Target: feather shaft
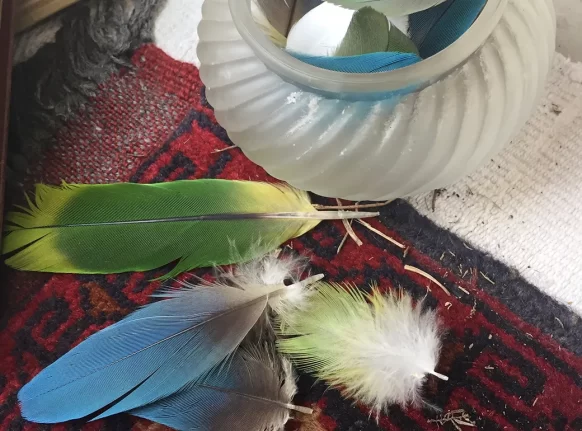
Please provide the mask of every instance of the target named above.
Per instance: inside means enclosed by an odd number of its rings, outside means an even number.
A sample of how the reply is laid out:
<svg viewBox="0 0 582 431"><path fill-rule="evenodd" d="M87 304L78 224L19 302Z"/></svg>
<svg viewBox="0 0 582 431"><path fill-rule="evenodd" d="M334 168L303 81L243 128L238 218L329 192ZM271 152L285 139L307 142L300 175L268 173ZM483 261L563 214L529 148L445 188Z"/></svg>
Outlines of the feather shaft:
<svg viewBox="0 0 582 431"><path fill-rule="evenodd" d="M236 214L213 214L200 216L167 218L161 219L141 219L121 221L68 224L37 226L28 228L26 227L21 229L25 230L63 228L126 225L138 224L184 222L207 221L221 221L250 220L254 219L259 220L275 219L304 220L338 220L353 219L370 218L379 216L380 212L358 212L320 211L316 213L258 213Z"/></svg>
<svg viewBox="0 0 582 431"><path fill-rule="evenodd" d="M409 33L412 39L418 48L422 58L427 58L432 56L443 50L449 46L462 36L473 24L485 6L487 0L446 0L437 6L412 14L409 18Z"/></svg>
<svg viewBox="0 0 582 431"><path fill-rule="evenodd" d="M307 407L294 405L295 404L281 402L279 401L274 401L268 398L250 395L239 391L228 390L220 387L202 384L197 386L208 389L214 391L221 392L226 394L230 394L250 399L251 400L255 400L260 402L271 403L280 407L291 410L306 414L313 414L313 410Z"/></svg>
<svg viewBox="0 0 582 431"><path fill-rule="evenodd" d="M312 409L295 405L291 402L296 390L295 380L289 361L276 355L271 341L257 345L243 345L234 355L228 366L221 364L213 369L204 377L171 396L130 412L136 416L145 418L179 430L226 430L230 429L271 430L282 429L290 417L289 410L310 414Z"/></svg>
<svg viewBox="0 0 582 431"><path fill-rule="evenodd" d="M449 377L433 370L424 369L424 372L428 374L430 374L444 381L448 381L449 379Z"/></svg>
<svg viewBox="0 0 582 431"><path fill-rule="evenodd" d="M421 404L422 399L420 391L428 373L445 381L449 378L435 371L440 350L440 326L435 313L413 305L411 298L405 294L382 294L375 288L370 294L359 291L356 287L319 283L314 289L305 307L279 316L280 351L288 356L301 368L334 386L342 387L345 394L372 407L376 414L391 404L399 404L403 406Z"/></svg>

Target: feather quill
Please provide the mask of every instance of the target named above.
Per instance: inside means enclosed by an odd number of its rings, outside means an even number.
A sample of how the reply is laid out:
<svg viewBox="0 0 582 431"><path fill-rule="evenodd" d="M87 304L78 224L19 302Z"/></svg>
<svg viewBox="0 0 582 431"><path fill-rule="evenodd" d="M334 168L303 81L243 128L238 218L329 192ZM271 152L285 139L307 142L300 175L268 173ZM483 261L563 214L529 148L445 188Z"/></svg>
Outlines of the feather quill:
<svg viewBox="0 0 582 431"><path fill-rule="evenodd" d="M409 33L412 40L418 48L422 58L427 58L436 54L449 46L462 36L472 25L483 9L488 0L447 0L442 3L432 8L410 15L409 20Z"/></svg>
<svg viewBox="0 0 582 431"><path fill-rule="evenodd" d="M282 281L288 277L278 270L279 278L259 273L243 282L227 284L219 281L203 285L185 285L179 290L165 291L158 295L165 299L146 306L117 323L93 335L42 371L30 382L21 389L18 395L23 416L30 421L44 423L57 423L98 414L97 419L146 405L170 395L203 376L210 370L230 356L259 320L263 319L269 301L276 297L284 302L290 292L289 301L296 301L295 289L301 289L322 276L315 276L287 287ZM276 284L265 285L264 279L280 281ZM268 259L272 264L275 258L271 255Z"/></svg>
<svg viewBox="0 0 582 431"><path fill-rule="evenodd" d="M296 392L295 378L289 361L276 355L273 343L264 343L259 345L247 345L238 349L231 360L213 369L209 374L169 397L147 406L128 412L134 415L168 426L177 430L255 430L259 431L282 430L292 410L310 414L312 409L292 405L292 399Z"/></svg>
<svg viewBox="0 0 582 431"><path fill-rule="evenodd" d="M441 331L436 314L431 311L423 311L419 305L413 306L412 299L405 293L383 295L376 288L368 295L352 286L319 283L306 306L292 313L281 315L278 330L283 338L279 342L279 350L290 357L299 367L334 386L343 388L345 394L371 407L373 413L377 414L391 404L418 405L422 399L420 393L427 374L431 374L443 379L448 379L435 371L440 349L439 335Z"/></svg>
<svg viewBox="0 0 582 431"><path fill-rule="evenodd" d="M3 244L3 254L10 254L5 263L15 269L42 272L103 274L152 270L176 261L172 270L162 278L166 279L196 267L230 264L255 258L275 249L287 240L304 234L326 219L375 217L379 213L321 212L312 207L308 194L285 185L225 180L193 180L154 184L63 185L59 187L37 184L34 202L30 201L28 207L9 213L6 219L7 234ZM241 260L233 260L232 243L236 245Z"/></svg>

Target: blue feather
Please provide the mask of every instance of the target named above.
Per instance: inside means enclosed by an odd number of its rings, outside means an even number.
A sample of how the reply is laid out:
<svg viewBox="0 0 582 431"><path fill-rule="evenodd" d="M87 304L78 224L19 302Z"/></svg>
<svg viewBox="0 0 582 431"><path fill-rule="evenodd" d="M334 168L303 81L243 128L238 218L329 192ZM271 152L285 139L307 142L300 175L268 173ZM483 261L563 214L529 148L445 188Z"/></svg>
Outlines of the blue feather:
<svg viewBox="0 0 582 431"><path fill-rule="evenodd" d="M87 417L109 406L97 419L145 405L172 394L202 376L233 352L262 314L267 304L267 287L249 291L218 285L210 287L186 289L167 294L168 299L148 305L119 322L93 335L38 374L32 381L22 388L18 395L23 416L31 422L54 423Z"/></svg>
<svg viewBox="0 0 582 431"><path fill-rule="evenodd" d="M150 405L128 412L134 415L180 430L254 430L281 429L288 419L290 408L303 409L290 405L296 388L290 365L287 361L278 359L264 346L253 350L239 349L230 362L215 368L208 375L173 395Z"/></svg>
<svg viewBox="0 0 582 431"><path fill-rule="evenodd" d="M420 57L413 53L387 52L370 53L361 55L340 57L312 56L289 52L294 57L308 64L321 68L334 71L348 73L376 73L390 71L409 66L420 61Z"/></svg>
<svg viewBox="0 0 582 431"><path fill-rule="evenodd" d="M441 4L409 16L409 28L408 32L410 37L417 47L422 58L427 58L438 53L453 43L467 31L474 22L481 12L487 1L488 0L448 0Z"/></svg>

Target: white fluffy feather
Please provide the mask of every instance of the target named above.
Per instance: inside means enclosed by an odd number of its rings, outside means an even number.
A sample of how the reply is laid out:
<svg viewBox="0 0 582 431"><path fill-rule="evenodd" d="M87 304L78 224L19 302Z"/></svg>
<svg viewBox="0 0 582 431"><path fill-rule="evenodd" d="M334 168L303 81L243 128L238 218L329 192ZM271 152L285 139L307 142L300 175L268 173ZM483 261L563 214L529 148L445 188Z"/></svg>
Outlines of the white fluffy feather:
<svg viewBox="0 0 582 431"><path fill-rule="evenodd" d="M292 28L289 33L286 46L287 50L306 55L319 56L333 56L341 44L345 37L354 15L355 11L329 3L322 3L311 10L300 19ZM409 20L407 16L401 17L389 17L390 22L404 33L408 35L409 24Z"/></svg>
<svg viewBox="0 0 582 431"><path fill-rule="evenodd" d="M259 259L238 265L229 270L218 269L217 277L222 283L246 289L257 287L287 284L287 288L284 294L270 299L269 304L274 311L278 314L286 313L304 307L313 290L307 288L313 283L323 278L323 274L309 277L302 282L300 280L302 275L306 272L308 260L302 257L296 257L289 255L282 255L280 249Z"/></svg>
<svg viewBox="0 0 582 431"><path fill-rule="evenodd" d="M293 319L283 319L280 334L286 338L281 340L279 346L282 352L290 355L297 365L332 385L343 388L345 394L371 407L374 413L378 413L391 404L418 405L422 399L420 391L428 373L447 380L445 376L435 372L441 345L440 338L441 329L436 313L432 311L423 311L420 304L414 306L411 297L403 293L383 295L375 289L369 296L364 294L354 287L321 283L315 287L316 291L310 299L308 307L293 314Z"/></svg>

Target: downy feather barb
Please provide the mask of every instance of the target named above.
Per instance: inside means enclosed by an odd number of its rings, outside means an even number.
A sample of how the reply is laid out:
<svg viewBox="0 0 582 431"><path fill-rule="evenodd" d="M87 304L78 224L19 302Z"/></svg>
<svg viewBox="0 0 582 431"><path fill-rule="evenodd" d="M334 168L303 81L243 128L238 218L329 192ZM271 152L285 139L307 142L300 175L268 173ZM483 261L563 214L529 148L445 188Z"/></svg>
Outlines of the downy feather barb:
<svg viewBox="0 0 582 431"><path fill-rule="evenodd" d="M3 254L9 254L5 264L19 270L62 273L103 274L137 271L149 271L175 262L171 271L162 278L167 279L194 268L230 264L253 259L275 249L288 240L302 235L317 226L322 220L373 217L379 213L339 212L317 211L310 202L308 194L285 185L253 182L205 179L153 184L136 184L132 183L52 186L37 185L34 201L29 199L28 207L9 213L6 219L6 234L3 244ZM232 260L231 242L236 244L241 260Z"/></svg>
<svg viewBox="0 0 582 431"><path fill-rule="evenodd" d="M55 423L97 415L97 419L140 407L171 395L203 376L230 356L255 326L265 315L269 301L275 297L284 302L288 292L292 292L291 299L296 297L295 289L302 289L322 276L314 276L290 286L281 283L268 285L261 282L267 275L256 274L257 283L213 283L206 285L183 284L182 288L171 291L167 290L160 294L164 299L145 306L119 322L91 336L38 374L34 379L22 388L18 395L23 416L30 421L44 423Z"/></svg>

